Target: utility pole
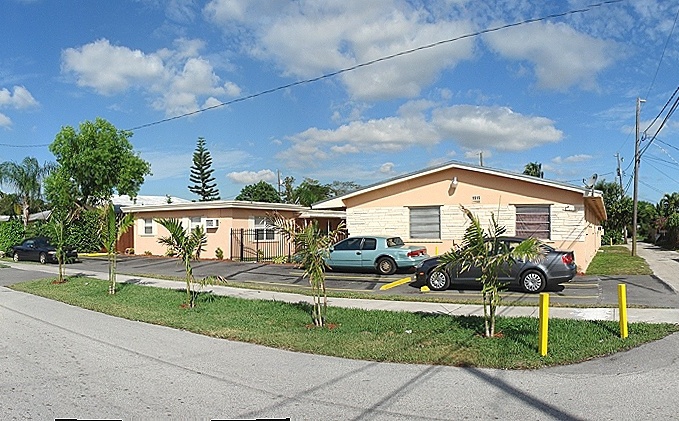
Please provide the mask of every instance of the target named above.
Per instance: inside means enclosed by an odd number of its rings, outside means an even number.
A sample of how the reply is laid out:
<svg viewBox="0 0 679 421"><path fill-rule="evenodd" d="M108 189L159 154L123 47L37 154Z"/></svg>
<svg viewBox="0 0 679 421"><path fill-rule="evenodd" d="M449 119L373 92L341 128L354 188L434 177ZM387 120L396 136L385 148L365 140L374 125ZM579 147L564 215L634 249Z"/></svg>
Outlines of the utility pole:
<svg viewBox="0 0 679 421"><path fill-rule="evenodd" d="M637 255L637 224L638 202L638 181L640 160L639 149L640 145L639 126L641 103L646 101L637 97L636 104L635 127L635 143L634 166L634 180L633 203L632 239L632 249L631 253L633 257Z"/></svg>
<svg viewBox="0 0 679 421"><path fill-rule="evenodd" d="M625 198L625 193L623 187L622 175L621 164L621 160L622 160L619 153L616 153L617 163L617 174L619 182L620 192L620 199L621 201ZM623 240L626 245L627 242L627 228L626 223L623 227Z"/></svg>
<svg viewBox="0 0 679 421"><path fill-rule="evenodd" d="M280 198L281 190L281 185L280 170L277 170L277 175L278 181L277 186L278 184L278 192Z"/></svg>
<svg viewBox="0 0 679 421"><path fill-rule="evenodd" d="M483 167L483 153L481 150L479 153L480 162L480 166Z"/></svg>

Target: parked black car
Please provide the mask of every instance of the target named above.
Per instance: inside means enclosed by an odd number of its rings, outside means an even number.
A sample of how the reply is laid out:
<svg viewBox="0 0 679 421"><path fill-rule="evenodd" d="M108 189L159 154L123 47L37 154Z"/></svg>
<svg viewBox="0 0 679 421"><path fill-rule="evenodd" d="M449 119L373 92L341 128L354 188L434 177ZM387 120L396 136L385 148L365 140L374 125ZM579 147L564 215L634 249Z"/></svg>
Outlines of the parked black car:
<svg viewBox="0 0 679 421"><path fill-rule="evenodd" d="M537 293L542 291L546 288L571 281L576 274L576 265L573 251L558 251L548 245L544 245L547 251L546 256L540 262L518 261L498 274L499 280L507 282L510 287L517 287L528 293ZM473 283L478 284L478 280L481 274L480 269L473 267L467 271L460 273L457 267L453 266L440 271L434 271L440 262L438 257L432 257L420 263L416 268L416 279L419 285L427 285L431 290L438 291L446 290L452 285ZM501 237L500 240L504 247L512 249L525 239L514 237Z"/></svg>
<svg viewBox="0 0 679 421"><path fill-rule="evenodd" d="M20 244L12 247L12 257L15 262L24 261L36 261L42 264L49 262L58 262L56 255L56 247L50 243L48 239L43 237L38 237L36 238L30 238L25 240ZM66 254L67 261L72 261L77 260L78 257L77 250L71 249L67 249Z"/></svg>

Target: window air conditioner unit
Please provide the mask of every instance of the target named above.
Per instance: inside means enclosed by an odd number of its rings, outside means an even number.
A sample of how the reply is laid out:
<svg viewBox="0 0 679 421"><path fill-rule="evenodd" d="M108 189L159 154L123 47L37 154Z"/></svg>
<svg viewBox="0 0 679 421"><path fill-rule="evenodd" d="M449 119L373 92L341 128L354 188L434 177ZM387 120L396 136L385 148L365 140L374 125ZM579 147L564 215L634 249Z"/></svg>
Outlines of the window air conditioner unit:
<svg viewBox="0 0 679 421"><path fill-rule="evenodd" d="M210 228L217 228L219 225L219 220L214 218L210 218L205 220L205 227L209 229Z"/></svg>

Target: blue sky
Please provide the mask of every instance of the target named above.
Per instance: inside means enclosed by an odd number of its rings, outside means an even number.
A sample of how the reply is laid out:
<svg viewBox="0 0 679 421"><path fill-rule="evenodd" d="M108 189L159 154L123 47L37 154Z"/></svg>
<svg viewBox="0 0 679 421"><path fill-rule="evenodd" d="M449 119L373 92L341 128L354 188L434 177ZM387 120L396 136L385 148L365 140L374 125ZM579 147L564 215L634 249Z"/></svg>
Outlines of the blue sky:
<svg viewBox="0 0 679 421"><path fill-rule="evenodd" d="M197 198L188 191L190 162L198 136L206 138L222 199L233 199L245 185L264 180L276 185L278 172L301 182L306 176L323 182L350 181L365 185L452 160L478 164L480 152L485 166L520 172L528 162L541 161L546 178L578 184L595 173L609 181L616 181L616 152L623 158L624 186L631 185L636 97L642 97L641 130L648 127L679 85L679 29L673 32L679 1L634 0L586 7L599 1L443 0L438 1L356 0L297 1L243 0L133 0L99 1L1 0L0 13L0 161L17 161L32 155L42 162L54 159L47 146L63 126L103 117L120 129L130 129L329 73L402 51L512 23L580 9L587 10L462 39L313 82L292 87L137 130L130 139L136 151L152 165L152 172L139 194ZM679 127L671 118L642 157L639 199L655 202L665 193L679 191Z"/></svg>

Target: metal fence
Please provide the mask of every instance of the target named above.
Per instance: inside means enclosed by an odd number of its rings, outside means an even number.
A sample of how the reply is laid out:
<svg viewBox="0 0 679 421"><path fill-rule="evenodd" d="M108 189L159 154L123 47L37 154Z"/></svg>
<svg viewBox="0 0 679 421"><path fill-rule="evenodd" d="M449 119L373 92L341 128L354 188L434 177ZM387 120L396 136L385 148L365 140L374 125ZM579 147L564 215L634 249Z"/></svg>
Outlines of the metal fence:
<svg viewBox="0 0 679 421"><path fill-rule="evenodd" d="M267 262L280 260L284 262L290 262L296 251L294 245L287 241L284 236L271 229L231 229L231 260L238 261L246 261ZM346 238L346 234L344 233L339 236L338 240Z"/></svg>
<svg viewBox="0 0 679 421"><path fill-rule="evenodd" d="M276 259L287 259L284 261L290 261L291 257L294 253L294 245L290 244L283 236L269 229L231 229L231 259L241 261L272 261Z"/></svg>

